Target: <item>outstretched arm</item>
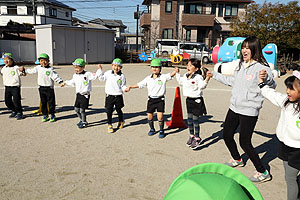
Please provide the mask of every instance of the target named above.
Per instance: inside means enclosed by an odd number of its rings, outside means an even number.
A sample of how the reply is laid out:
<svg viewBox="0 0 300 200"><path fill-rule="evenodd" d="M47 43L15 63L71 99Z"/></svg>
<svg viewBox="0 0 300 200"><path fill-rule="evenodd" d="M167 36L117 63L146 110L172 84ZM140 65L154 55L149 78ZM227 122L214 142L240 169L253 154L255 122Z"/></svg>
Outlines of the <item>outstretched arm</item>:
<svg viewBox="0 0 300 200"><path fill-rule="evenodd" d="M136 85L132 85L128 87L123 91L128 92L131 90L129 89L135 88L139 88L138 84L134 84Z"/></svg>

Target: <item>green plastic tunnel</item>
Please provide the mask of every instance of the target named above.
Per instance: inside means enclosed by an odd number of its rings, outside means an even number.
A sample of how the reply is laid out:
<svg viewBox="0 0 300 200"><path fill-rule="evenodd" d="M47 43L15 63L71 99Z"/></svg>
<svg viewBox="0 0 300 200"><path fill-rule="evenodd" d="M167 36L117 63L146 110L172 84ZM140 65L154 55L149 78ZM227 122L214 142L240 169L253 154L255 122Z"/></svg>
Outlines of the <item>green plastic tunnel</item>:
<svg viewBox="0 0 300 200"><path fill-rule="evenodd" d="M197 199L206 200L263 200L263 199L259 191L251 181L247 177L237 170L222 164L216 163L205 163L193 167L187 170L177 177L173 182L169 188L164 200L195 200Z"/></svg>

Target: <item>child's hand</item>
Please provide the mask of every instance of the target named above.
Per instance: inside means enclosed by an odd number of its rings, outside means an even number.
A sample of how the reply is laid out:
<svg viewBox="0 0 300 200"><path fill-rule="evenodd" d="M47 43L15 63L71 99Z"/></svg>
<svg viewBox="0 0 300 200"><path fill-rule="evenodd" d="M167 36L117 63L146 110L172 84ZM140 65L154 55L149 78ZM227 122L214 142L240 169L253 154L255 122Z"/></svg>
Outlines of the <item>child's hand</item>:
<svg viewBox="0 0 300 200"><path fill-rule="evenodd" d="M130 87L127 87L125 90L125 92L129 92L130 91Z"/></svg>
<svg viewBox="0 0 300 200"><path fill-rule="evenodd" d="M102 70L102 68L101 64L98 64L98 69Z"/></svg>
<svg viewBox="0 0 300 200"><path fill-rule="evenodd" d="M211 71L208 71L206 75L206 76L211 78L213 75Z"/></svg>
<svg viewBox="0 0 300 200"><path fill-rule="evenodd" d="M64 82L59 85L62 87L66 86L65 85L65 82Z"/></svg>
<svg viewBox="0 0 300 200"><path fill-rule="evenodd" d="M25 71L24 70L24 67L22 66L21 66L17 69L21 72Z"/></svg>
<svg viewBox="0 0 300 200"><path fill-rule="evenodd" d="M180 73L178 72L180 71L178 67L176 67L175 66L174 71L176 71L176 73Z"/></svg>
<svg viewBox="0 0 300 200"><path fill-rule="evenodd" d="M264 81L264 80L267 76L266 70L261 70L259 73L259 81L260 83Z"/></svg>

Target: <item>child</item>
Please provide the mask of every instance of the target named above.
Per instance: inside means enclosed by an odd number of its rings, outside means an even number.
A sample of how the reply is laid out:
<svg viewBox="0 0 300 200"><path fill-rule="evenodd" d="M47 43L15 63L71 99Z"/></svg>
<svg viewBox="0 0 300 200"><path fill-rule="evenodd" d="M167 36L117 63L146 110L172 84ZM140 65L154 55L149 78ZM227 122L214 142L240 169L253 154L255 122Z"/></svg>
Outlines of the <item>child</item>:
<svg viewBox="0 0 300 200"><path fill-rule="evenodd" d="M158 137L160 138L164 138L165 137L164 130L164 123L163 116L165 104L165 98L164 96L166 92L166 82L172 79L172 77L176 74L176 70L171 73L167 74L161 74L161 63L159 59L153 59L151 62L151 66L152 74L148 76L142 81L136 84L129 87L124 91L129 92L131 88L142 88L147 87L148 91L148 92L147 115L150 128L148 135L151 136L155 134L155 130L153 120L153 114L157 109L157 116L159 123L160 130L159 133Z"/></svg>
<svg viewBox="0 0 300 200"><path fill-rule="evenodd" d="M281 113L279 121L277 126L276 133L279 140L278 152L278 156L283 162L284 167L285 171L285 178L287 186L287 192L288 200L297 200L298 190L297 176L300 170L300 122L299 118L300 110L300 74L298 71L294 71L292 76L288 77L285 81L286 89L287 94L283 94L279 93L272 89L267 86L265 81L266 71L261 71L260 76L260 82L259 86L262 92L262 95L268 99L274 104L279 107L281 107Z"/></svg>
<svg viewBox="0 0 300 200"><path fill-rule="evenodd" d="M4 53L2 56L5 66L1 69L1 73L3 76L3 83L5 87L5 103L8 109L10 109L12 112L9 118L14 118L15 116L17 120L23 119L23 114L21 102L21 89L20 91L21 83L20 76L25 76L24 70L15 64L13 57L11 53Z"/></svg>
<svg viewBox="0 0 300 200"><path fill-rule="evenodd" d="M251 140L258 117L259 111L261 109L264 99L258 86L259 76L259 71L266 70L268 75L265 80L266 84L275 89L276 85L272 73L264 57L263 57L259 39L253 36L245 39L242 44L241 54L242 54L239 65L234 71L233 77L226 76L216 72L208 72L208 74L212 74L214 79L224 84L232 87L232 95L230 101L231 103L224 123L223 136L225 143L233 158L229 162L224 164L231 166L231 167L244 166L244 164L238 151L234 136L236 130L239 125L240 129L240 145L245 152L247 154L254 165L257 171L254 176L250 178L251 181L256 182L263 182L272 179L269 173L263 165L257 153L252 145Z"/></svg>
<svg viewBox="0 0 300 200"><path fill-rule="evenodd" d="M86 115L85 110L88 108L90 96L90 93L92 89L92 80L95 80L100 72L99 69L95 75L93 73L85 71L85 65L86 65L85 61L81 58L78 58L72 63L74 68L75 74L74 74L72 79L70 80L64 81L66 82L62 85L68 85L75 86L76 88L76 98L74 107L77 115L80 119L80 122L77 124L78 128L83 128L87 126Z"/></svg>
<svg viewBox="0 0 300 200"><path fill-rule="evenodd" d="M39 88L38 88L40 96L41 102L41 110L43 115L42 122L44 122L48 121L48 114L50 114L50 122L54 122L55 120L55 98L54 85L54 81L61 85L62 86L63 81L62 79L53 68L49 64L49 57L46 53L42 53L38 58L40 65L37 66L31 69L25 69L26 73L31 74L39 73L38 74L38 84ZM48 106L46 105L49 105L49 109L48 111Z"/></svg>
<svg viewBox="0 0 300 200"><path fill-rule="evenodd" d="M179 70L178 68L175 68L177 73L176 78L178 82L183 88L183 95L187 97L186 102L188 118L188 125L190 133L190 136L186 144L191 148L195 150L200 146L201 139L199 135L199 131L200 129L199 124L199 120L200 116L207 114L206 109L204 102L202 89L205 89L211 76L205 76L205 69L201 69L201 61L196 59L189 59L187 66L187 73L184 74L183 77L180 77Z"/></svg>
<svg viewBox="0 0 300 200"><path fill-rule="evenodd" d="M123 95L123 91L125 91L126 87L126 80L125 76L121 71L123 64L122 60L118 58L117 58L113 60L112 65L112 70L106 71L104 74L102 71L102 67L103 66L99 65L99 68L101 71L99 78L100 81L106 81L105 88L106 97L105 102L105 106L107 114L108 130L109 133L113 133L114 131L112 124L112 116L114 105L118 114L118 120L119 120L117 128L119 129L123 128L124 124L123 114L122 109L124 106Z"/></svg>

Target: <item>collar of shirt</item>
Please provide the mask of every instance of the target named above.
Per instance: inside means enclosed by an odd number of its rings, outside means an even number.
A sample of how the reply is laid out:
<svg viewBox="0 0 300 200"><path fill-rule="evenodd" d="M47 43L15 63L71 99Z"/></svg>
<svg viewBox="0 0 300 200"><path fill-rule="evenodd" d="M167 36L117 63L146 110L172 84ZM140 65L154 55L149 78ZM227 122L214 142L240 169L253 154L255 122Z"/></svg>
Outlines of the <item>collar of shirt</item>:
<svg viewBox="0 0 300 200"><path fill-rule="evenodd" d="M122 74L121 69L117 74L117 75L121 75ZM112 70L112 74L115 74L114 71L115 70Z"/></svg>
<svg viewBox="0 0 300 200"><path fill-rule="evenodd" d="M85 74L87 72L84 70L80 73L78 74Z"/></svg>
<svg viewBox="0 0 300 200"><path fill-rule="evenodd" d="M248 61L250 62L244 62L245 69L251 66L257 62L253 60Z"/></svg>
<svg viewBox="0 0 300 200"><path fill-rule="evenodd" d="M161 73L159 73L156 78L160 77L161 75ZM153 75L152 73L151 78L153 78L154 74Z"/></svg>
<svg viewBox="0 0 300 200"><path fill-rule="evenodd" d="M197 74L193 73L190 79L193 79L196 75ZM190 75L188 72L186 75L187 79Z"/></svg>

